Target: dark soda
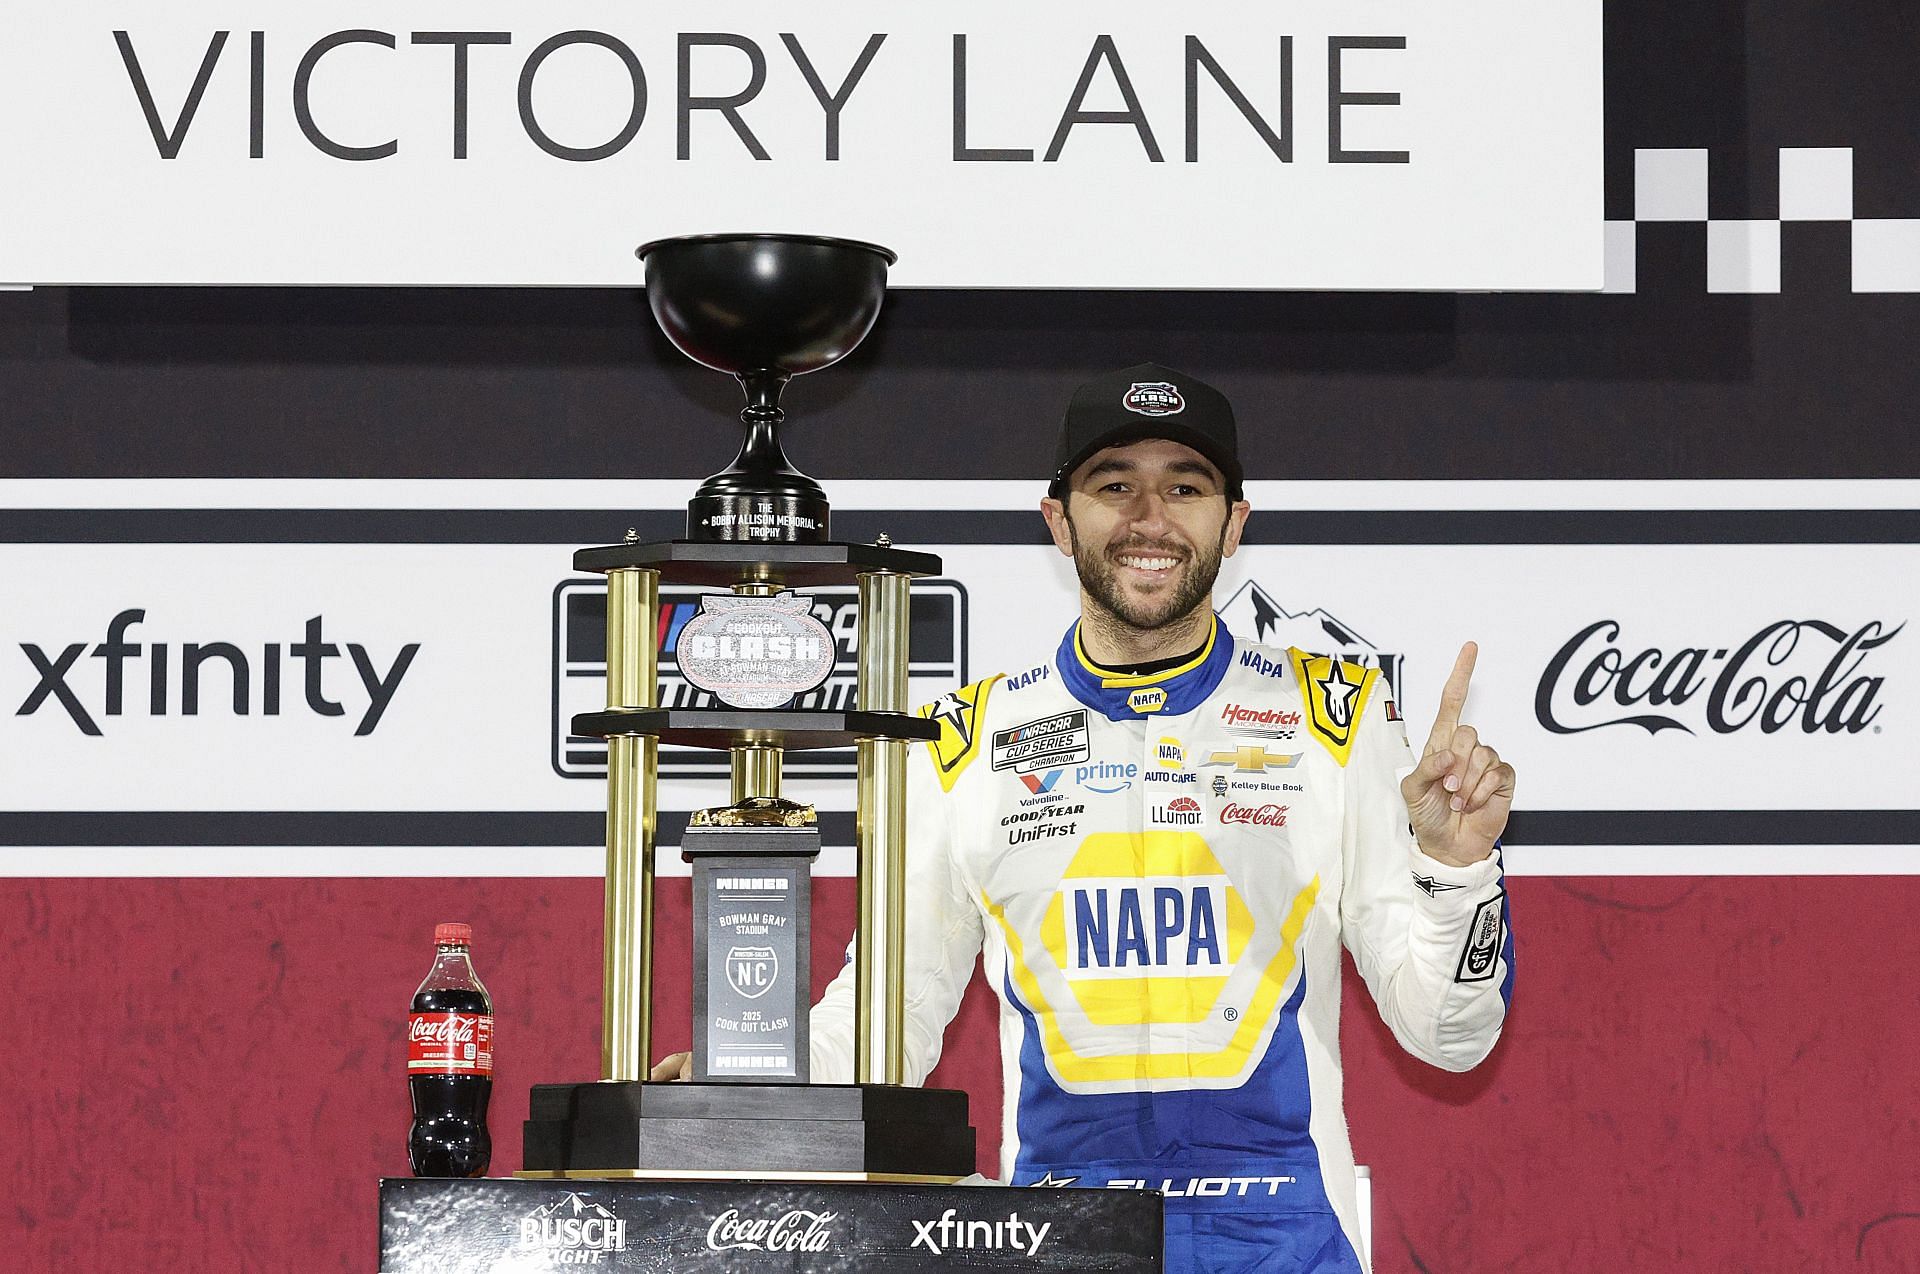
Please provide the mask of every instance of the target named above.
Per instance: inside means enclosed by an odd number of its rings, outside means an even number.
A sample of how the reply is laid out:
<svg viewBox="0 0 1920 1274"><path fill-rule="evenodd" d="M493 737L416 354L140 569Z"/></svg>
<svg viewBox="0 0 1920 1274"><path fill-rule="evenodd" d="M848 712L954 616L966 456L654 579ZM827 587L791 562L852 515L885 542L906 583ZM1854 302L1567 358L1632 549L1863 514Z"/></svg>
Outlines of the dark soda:
<svg viewBox="0 0 1920 1274"><path fill-rule="evenodd" d="M487 1173L492 1146L485 1121L491 1089L493 1023L490 996L475 973L470 958L471 928L464 924L439 924L435 930L435 963L412 999L409 1021L408 1072L413 1118L409 1140L409 1157L415 1177L479 1177Z"/></svg>

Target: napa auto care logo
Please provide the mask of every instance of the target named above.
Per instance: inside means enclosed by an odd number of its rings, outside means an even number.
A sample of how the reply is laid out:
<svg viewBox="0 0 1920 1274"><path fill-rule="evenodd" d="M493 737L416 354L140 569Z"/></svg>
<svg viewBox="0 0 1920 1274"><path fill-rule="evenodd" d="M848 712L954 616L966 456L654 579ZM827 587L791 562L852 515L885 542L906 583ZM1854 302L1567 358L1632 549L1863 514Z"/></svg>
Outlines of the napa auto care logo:
<svg viewBox="0 0 1920 1274"><path fill-rule="evenodd" d="M1383 650L1347 624L1320 608L1292 611L1256 582L1248 581L1218 612L1233 633L1270 646L1288 647L1358 665L1379 668L1393 699L1403 700L1403 654ZM1242 663L1279 678L1289 674L1286 660L1250 660L1243 655Z"/></svg>
<svg viewBox="0 0 1920 1274"><path fill-rule="evenodd" d="M625 1221L617 1217L612 1210L577 1192L568 1192L555 1202L536 1208L519 1221L518 1251L538 1255L550 1266L577 1266L600 1265L609 1253L626 1251Z"/></svg>
<svg viewBox="0 0 1920 1274"><path fill-rule="evenodd" d="M838 1213L792 1208L772 1217L743 1217L738 1209L729 1208L714 1218L707 1231L706 1246L711 1251L749 1250L753 1251L818 1253L827 1251L832 1238L831 1223Z"/></svg>
<svg viewBox="0 0 1920 1274"><path fill-rule="evenodd" d="M1881 715L1884 678L1873 670L1876 653L1902 633L1904 622L1891 627L1879 620L1846 626L1819 619L1781 619L1727 642L1666 647L1632 639L1617 619L1593 621L1572 635L1545 666L1536 690L1535 715L1542 727L1556 734L1576 734L1618 725L1637 726L1653 736L1669 730L1727 735L1752 728L1762 733L1860 734Z"/></svg>
<svg viewBox="0 0 1920 1274"><path fill-rule="evenodd" d="M565 778L605 779L606 742L570 735L572 716L606 709L606 587L604 578L563 580L554 590L551 751L553 769ZM964 586L953 580L915 580L910 594L909 691L911 702L927 702L968 681L967 596ZM823 681L794 700L795 709L847 711L856 707L858 643L857 586L811 588L804 593L811 619L824 626L830 637L831 667ZM683 640L687 638L712 591L686 586L661 587L659 623L659 706L673 708L724 709L717 694L690 681L681 666ZM730 773L727 753L662 746L658 773L665 778L724 778ZM788 754L782 769L787 778L854 778L855 756L851 750ZM721 655L717 633L710 654ZM684 654L690 662L698 656L690 645Z"/></svg>

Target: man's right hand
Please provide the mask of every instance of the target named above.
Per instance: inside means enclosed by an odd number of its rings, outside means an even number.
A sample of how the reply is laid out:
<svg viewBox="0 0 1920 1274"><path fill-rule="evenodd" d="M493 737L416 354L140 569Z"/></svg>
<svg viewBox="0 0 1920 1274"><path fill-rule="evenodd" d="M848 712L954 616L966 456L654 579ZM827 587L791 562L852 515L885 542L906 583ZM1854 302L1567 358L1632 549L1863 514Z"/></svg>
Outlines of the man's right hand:
<svg viewBox="0 0 1920 1274"><path fill-rule="evenodd" d="M686 1081L691 1078L691 1052L680 1052L668 1056L652 1067L649 1077L651 1081Z"/></svg>

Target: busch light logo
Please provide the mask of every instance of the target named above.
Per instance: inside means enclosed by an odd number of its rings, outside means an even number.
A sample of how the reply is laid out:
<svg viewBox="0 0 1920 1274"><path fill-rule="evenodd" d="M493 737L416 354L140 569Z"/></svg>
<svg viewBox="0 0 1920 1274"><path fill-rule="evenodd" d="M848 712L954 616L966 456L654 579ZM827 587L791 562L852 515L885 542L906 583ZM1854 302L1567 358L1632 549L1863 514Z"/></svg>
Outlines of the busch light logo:
<svg viewBox="0 0 1920 1274"><path fill-rule="evenodd" d="M1617 725L1636 726L1654 735L1667 730L1729 734L1750 728L1769 734L1791 729L1806 734L1859 734L1880 716L1883 677L1872 673L1870 659L1905 628L1876 620L1851 628L1816 619L1775 621L1737 642L1666 648L1626 641L1619 621L1605 618L1576 631L1546 665L1536 690L1535 714L1542 727L1557 734L1575 734Z"/></svg>
<svg viewBox="0 0 1920 1274"><path fill-rule="evenodd" d="M575 714L602 711L606 705L605 655L606 591L604 578L565 580L554 591L552 763L561 777L603 779L607 770L605 742L570 735L570 721ZM909 692L914 702L931 701L948 688L969 681L967 654L967 596L962 584L949 580L915 581L911 593L909 648ZM843 711L855 708L858 643L857 586L811 588L805 595L809 621L817 621L829 635L830 669L823 682L797 695L790 706L799 709ZM721 698L686 675L693 661L706 656L683 644L701 614L707 593L690 586L665 586L660 589L658 681L660 706L671 708L722 708ZM730 771L726 753L662 746L658 771L662 778L725 778ZM851 750L788 754L782 770L788 778L854 778L855 758ZM725 654L716 636L711 655Z"/></svg>
<svg viewBox="0 0 1920 1274"><path fill-rule="evenodd" d="M756 999L764 995L776 985L779 973L777 957L773 948L768 946L736 946L729 949L725 961L726 975L729 983L736 992L747 999Z"/></svg>
<svg viewBox="0 0 1920 1274"><path fill-rule="evenodd" d="M706 1246L711 1251L748 1250L752 1251L820 1253L827 1250L832 1237L830 1225L837 1213L793 1208L773 1218L743 1218L737 1209L730 1208L714 1218L707 1231Z"/></svg>
<svg viewBox="0 0 1920 1274"><path fill-rule="evenodd" d="M1159 418L1184 412L1186 404L1177 387L1169 382L1134 382L1123 398L1123 407L1127 410L1143 416Z"/></svg>
<svg viewBox="0 0 1920 1274"><path fill-rule="evenodd" d="M1295 647L1307 653L1327 656L1366 667L1378 667L1394 699L1403 699L1402 677L1404 654L1385 652L1350 627L1320 608L1291 612L1256 582L1248 581L1218 612L1233 632L1267 645ZM1251 666L1272 665L1261 669L1270 675L1283 677L1287 672L1286 661L1256 663L1244 658L1241 663Z"/></svg>
<svg viewBox="0 0 1920 1274"><path fill-rule="evenodd" d="M555 1202L535 1209L519 1221L518 1251L537 1255L548 1266L580 1266L601 1265L607 1254L626 1250L625 1221L616 1217L611 1210L578 1193L570 1191Z"/></svg>

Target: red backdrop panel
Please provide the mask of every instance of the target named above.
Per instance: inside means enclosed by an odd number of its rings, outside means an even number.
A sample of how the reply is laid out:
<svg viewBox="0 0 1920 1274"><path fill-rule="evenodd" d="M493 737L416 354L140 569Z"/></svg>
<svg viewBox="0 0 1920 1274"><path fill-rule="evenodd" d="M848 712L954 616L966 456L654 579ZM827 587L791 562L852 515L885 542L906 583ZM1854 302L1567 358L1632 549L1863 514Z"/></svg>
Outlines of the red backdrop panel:
<svg viewBox="0 0 1920 1274"><path fill-rule="evenodd" d="M1912 1060L1920 1048L1912 986L1920 944L1905 919L1920 908L1920 878L1677 879L1512 881L1520 986L1506 1038L1489 1064L1466 1076L1445 1076L1399 1054L1349 971L1344 1034L1355 1150L1375 1170L1377 1270L1909 1270L1920 1268L1920 1117ZM84 1259L139 1268L366 1270L374 1264L376 1178L405 1172L404 1013L439 919L469 920L498 1017L494 1173L514 1170L529 1084L597 1074L600 886L593 880L48 880L0 881L8 1059L0 1071L0 1143L7 1147L0 1241L8 1268L53 1269ZM984 1165L996 1155L998 1084L993 1014L977 983L937 1078L973 1089ZM686 882L662 882L658 1050L686 1046ZM836 970L852 912L850 881L820 884L816 985Z"/></svg>

